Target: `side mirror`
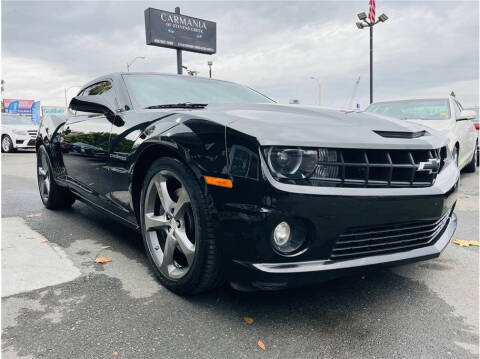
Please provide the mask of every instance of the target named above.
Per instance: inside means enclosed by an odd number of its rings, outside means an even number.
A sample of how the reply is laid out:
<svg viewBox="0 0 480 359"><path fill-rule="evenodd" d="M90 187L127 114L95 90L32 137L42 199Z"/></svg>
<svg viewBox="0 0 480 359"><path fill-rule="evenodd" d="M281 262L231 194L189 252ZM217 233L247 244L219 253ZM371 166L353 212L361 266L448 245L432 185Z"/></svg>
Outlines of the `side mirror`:
<svg viewBox="0 0 480 359"><path fill-rule="evenodd" d="M72 99L69 107L71 110L85 112L96 113L103 114L108 117L114 115L114 112L111 108L110 104L103 96L99 95L94 95L92 96L77 96Z"/></svg>
<svg viewBox="0 0 480 359"><path fill-rule="evenodd" d="M471 120L476 118L476 112L472 110L463 110L457 118L456 120L458 121L463 120Z"/></svg>

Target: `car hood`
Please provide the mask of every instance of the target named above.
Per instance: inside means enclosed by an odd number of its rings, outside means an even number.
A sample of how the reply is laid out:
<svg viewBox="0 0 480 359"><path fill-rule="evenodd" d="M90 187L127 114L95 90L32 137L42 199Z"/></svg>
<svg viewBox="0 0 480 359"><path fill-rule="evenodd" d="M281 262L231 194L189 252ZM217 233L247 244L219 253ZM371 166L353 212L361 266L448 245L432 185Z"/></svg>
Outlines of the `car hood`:
<svg viewBox="0 0 480 359"><path fill-rule="evenodd" d="M453 120L424 120L420 119L416 120L415 119L411 119L409 120L405 120L408 122L417 124L431 128L441 132L449 131L454 127L455 123Z"/></svg>
<svg viewBox="0 0 480 359"><path fill-rule="evenodd" d="M373 131L398 132L416 132L427 129L423 125L370 113L330 109L313 106L285 105L272 104L249 104L245 105L209 105L205 109L192 111L208 119L224 124L232 129L246 134L255 137L261 145L306 146L318 147L323 146L353 148L419 148L437 148L445 145L449 141L434 130L428 129L429 135L416 138L398 138L384 137Z"/></svg>

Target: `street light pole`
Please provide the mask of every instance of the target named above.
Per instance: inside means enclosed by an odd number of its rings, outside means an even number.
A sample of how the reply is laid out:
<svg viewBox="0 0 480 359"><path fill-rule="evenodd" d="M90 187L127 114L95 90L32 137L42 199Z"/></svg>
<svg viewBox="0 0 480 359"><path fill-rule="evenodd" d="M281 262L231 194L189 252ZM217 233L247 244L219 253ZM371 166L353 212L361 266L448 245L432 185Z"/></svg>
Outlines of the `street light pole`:
<svg viewBox="0 0 480 359"><path fill-rule="evenodd" d="M318 86L318 104L320 107L321 103L322 92L321 89L321 84L318 78L312 76L311 79L316 81Z"/></svg>
<svg viewBox="0 0 480 359"><path fill-rule="evenodd" d="M209 78L212 78L212 67L213 63L212 61L208 61L209 71Z"/></svg>
<svg viewBox="0 0 480 359"><path fill-rule="evenodd" d="M128 71L129 73L130 67L137 59L144 59L145 61L146 57L142 56L138 56L136 57L131 61L128 64L128 61L126 65L127 69L127 73Z"/></svg>
<svg viewBox="0 0 480 359"><path fill-rule="evenodd" d="M373 103L373 26L370 26L369 31L370 29L370 104Z"/></svg>
<svg viewBox="0 0 480 359"><path fill-rule="evenodd" d="M370 105L373 101L373 27L380 22L384 22L388 19L387 15L383 14L379 16L378 20L374 22L370 21L367 21L367 16L365 12L362 12L357 15L362 22L357 22L356 25L358 29L362 29L369 26L370 40Z"/></svg>

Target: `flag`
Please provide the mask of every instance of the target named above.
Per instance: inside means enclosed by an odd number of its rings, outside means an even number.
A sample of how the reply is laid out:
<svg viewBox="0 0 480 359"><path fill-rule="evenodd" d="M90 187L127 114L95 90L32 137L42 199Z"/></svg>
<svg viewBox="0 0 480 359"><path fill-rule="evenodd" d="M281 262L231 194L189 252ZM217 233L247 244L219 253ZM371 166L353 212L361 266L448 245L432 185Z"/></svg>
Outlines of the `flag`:
<svg viewBox="0 0 480 359"><path fill-rule="evenodd" d="M375 9L376 3L375 5L375 0L369 0L369 13L368 17L369 19L372 24L375 23Z"/></svg>
<svg viewBox="0 0 480 359"><path fill-rule="evenodd" d="M40 101L35 101L37 102L34 102L31 108L31 120L37 125L39 125L40 121Z"/></svg>
<svg viewBox="0 0 480 359"><path fill-rule="evenodd" d="M10 113L18 113L19 111L19 101L13 101L8 105L7 112Z"/></svg>

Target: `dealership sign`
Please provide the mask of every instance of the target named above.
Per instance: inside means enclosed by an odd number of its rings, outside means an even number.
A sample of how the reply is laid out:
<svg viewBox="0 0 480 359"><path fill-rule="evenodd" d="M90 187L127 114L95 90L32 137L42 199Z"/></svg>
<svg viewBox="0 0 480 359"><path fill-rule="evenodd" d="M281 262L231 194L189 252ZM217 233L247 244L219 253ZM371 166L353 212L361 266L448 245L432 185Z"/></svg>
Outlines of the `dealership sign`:
<svg viewBox="0 0 480 359"><path fill-rule="evenodd" d="M151 45L207 54L214 54L216 51L216 23L209 21L180 14L151 8L147 8L145 12L146 44Z"/></svg>
<svg viewBox="0 0 480 359"><path fill-rule="evenodd" d="M34 100L12 99L5 99L3 100L5 111L9 113L23 114L30 115L32 114L32 107L35 102Z"/></svg>
<svg viewBox="0 0 480 359"><path fill-rule="evenodd" d="M7 113L10 113L24 115L30 115L33 122L39 125L40 119L40 101L29 100L17 99L4 99L3 102L4 108Z"/></svg>

